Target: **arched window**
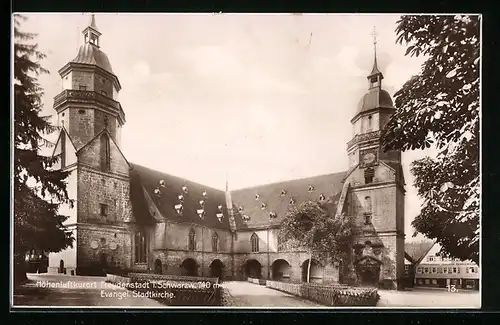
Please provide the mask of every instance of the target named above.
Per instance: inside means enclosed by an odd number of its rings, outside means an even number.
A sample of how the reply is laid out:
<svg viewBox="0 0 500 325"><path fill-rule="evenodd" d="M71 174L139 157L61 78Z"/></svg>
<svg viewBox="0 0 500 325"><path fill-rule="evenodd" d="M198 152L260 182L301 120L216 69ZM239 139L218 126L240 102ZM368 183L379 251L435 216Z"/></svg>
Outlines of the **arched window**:
<svg viewBox="0 0 500 325"><path fill-rule="evenodd" d="M146 263L147 259L147 243L145 233L142 231L137 231L135 235L135 263Z"/></svg>
<svg viewBox="0 0 500 325"><path fill-rule="evenodd" d="M253 233L251 236L251 251L254 252L259 252L259 239L256 233Z"/></svg>
<svg viewBox="0 0 500 325"><path fill-rule="evenodd" d="M219 237L217 233L215 232L214 231L212 238L212 251L214 252L218 252L219 250Z"/></svg>
<svg viewBox="0 0 500 325"><path fill-rule="evenodd" d="M190 251L194 251L196 248L195 233L194 229L190 229L189 233L189 237L188 248Z"/></svg>
<svg viewBox="0 0 500 325"><path fill-rule="evenodd" d="M66 166L66 135L64 129L61 133L61 168L67 167Z"/></svg>
<svg viewBox="0 0 500 325"><path fill-rule="evenodd" d="M371 132L372 130L372 116L370 115L368 116L367 125L367 132Z"/></svg>
<svg viewBox="0 0 500 325"><path fill-rule="evenodd" d="M372 207L371 198L368 196L366 196L365 199L365 214L372 214Z"/></svg>
<svg viewBox="0 0 500 325"><path fill-rule="evenodd" d="M110 170L110 144L109 139L106 133L105 133L100 136L101 163L101 170L106 172Z"/></svg>

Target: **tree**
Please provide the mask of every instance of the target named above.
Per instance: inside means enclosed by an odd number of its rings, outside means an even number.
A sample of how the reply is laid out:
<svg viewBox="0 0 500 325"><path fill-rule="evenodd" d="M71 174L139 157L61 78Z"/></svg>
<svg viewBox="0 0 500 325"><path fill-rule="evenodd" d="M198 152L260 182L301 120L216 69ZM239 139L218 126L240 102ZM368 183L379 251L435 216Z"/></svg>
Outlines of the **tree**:
<svg viewBox="0 0 500 325"><path fill-rule="evenodd" d="M479 36L479 16L402 16L396 29L398 43L407 45L406 55L427 56L419 74L407 81L395 95L396 112L389 121L382 133L382 143L385 150L398 150L402 151L435 147L438 151L436 158L425 157L412 163L411 171L415 178L414 185L418 191L418 195L424 200L420 213L412 223L413 227L428 238L436 240L441 246L441 255L479 262L479 78L480 57Z"/></svg>
<svg viewBox="0 0 500 325"><path fill-rule="evenodd" d="M353 228L352 221L347 217L343 215L336 218L334 215L332 201L331 199L325 202L309 201L305 202L298 206L293 206L288 212L281 225L279 233L280 238L286 239L286 243L291 247L298 248L302 248L308 251L310 255L307 273L307 282L309 282L311 264L313 257L324 262L329 260L335 262L339 262L344 261L348 258L349 246L352 240Z"/></svg>
<svg viewBox="0 0 500 325"><path fill-rule="evenodd" d="M52 169L60 157L49 157L41 154L41 150L52 144L43 137L55 131L55 127L51 125L47 117L42 117L38 114L41 112L43 91L37 81L37 76L41 73L49 73L37 63L46 56L37 50L37 44L28 44L35 38L35 34L20 31L21 21L27 20L25 16L15 15L14 20L14 171L13 191L14 195L14 278L16 282L23 281L26 277L24 257L26 252L32 249L55 252L72 245L73 239L71 233L63 224L67 217L58 214L59 205L63 203L71 203L67 194L65 180L69 172Z"/></svg>

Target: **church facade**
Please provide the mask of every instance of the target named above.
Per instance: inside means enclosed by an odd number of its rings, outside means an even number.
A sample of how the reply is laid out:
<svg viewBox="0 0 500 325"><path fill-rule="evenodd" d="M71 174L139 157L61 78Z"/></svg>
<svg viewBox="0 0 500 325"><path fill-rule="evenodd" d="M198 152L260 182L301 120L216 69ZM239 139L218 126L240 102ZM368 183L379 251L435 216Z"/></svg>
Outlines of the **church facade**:
<svg viewBox="0 0 500 325"><path fill-rule="evenodd" d="M84 40L76 57L59 70L62 81L62 91L54 99L60 133L53 155L60 156L59 168L71 171L68 181L68 195L76 201L70 206L61 206L60 213L70 216L66 223L76 239L72 247L49 255L49 273L94 274L113 268L169 274L219 277L225 279L241 280L251 277L289 281L304 281L309 257L308 252L289 249L276 235L289 207L307 201L334 198L337 214L346 214L355 220L358 229L352 252L352 260L359 280L368 284L388 283L390 287L397 288L404 273L404 183L400 152L382 152L380 145L380 131L394 111L390 95L381 88L383 76L377 67L376 57L373 69L368 77L368 90L361 100L352 119L353 137L346 146L351 168L347 171L229 191L216 189L129 162L121 151L121 129L126 124L125 111L118 100L121 85L99 43L100 35L93 16L89 25L83 32ZM342 281L344 269L338 265L312 260L309 281L322 283Z"/></svg>

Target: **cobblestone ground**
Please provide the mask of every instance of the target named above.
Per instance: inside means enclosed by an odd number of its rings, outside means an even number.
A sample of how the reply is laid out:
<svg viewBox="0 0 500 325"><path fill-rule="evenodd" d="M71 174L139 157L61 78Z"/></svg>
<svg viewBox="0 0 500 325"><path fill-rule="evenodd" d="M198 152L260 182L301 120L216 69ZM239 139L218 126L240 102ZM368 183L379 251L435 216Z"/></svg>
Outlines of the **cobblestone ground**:
<svg viewBox="0 0 500 325"><path fill-rule="evenodd" d="M227 299L228 302L226 306L231 307L302 307L306 308L317 307L324 307L324 306L278 291L259 285L247 282L239 281L233 281L231 282L225 282L224 286L228 296Z"/></svg>
<svg viewBox="0 0 500 325"><path fill-rule="evenodd" d="M434 308L480 308L481 304L480 292L476 291L459 291L454 293L436 289L415 289L412 291L396 291L378 290L381 297L377 306L378 307L397 307Z"/></svg>
<svg viewBox="0 0 500 325"><path fill-rule="evenodd" d="M142 297L134 297L131 291L125 289L118 286L106 283L104 277L92 277L61 275L32 274L28 275L29 282L14 290L13 304L15 307L30 306L36 306L45 307L49 306L98 307L150 307L165 308L166 306L154 300ZM63 283L67 284L68 288L57 288L49 287L51 283Z"/></svg>

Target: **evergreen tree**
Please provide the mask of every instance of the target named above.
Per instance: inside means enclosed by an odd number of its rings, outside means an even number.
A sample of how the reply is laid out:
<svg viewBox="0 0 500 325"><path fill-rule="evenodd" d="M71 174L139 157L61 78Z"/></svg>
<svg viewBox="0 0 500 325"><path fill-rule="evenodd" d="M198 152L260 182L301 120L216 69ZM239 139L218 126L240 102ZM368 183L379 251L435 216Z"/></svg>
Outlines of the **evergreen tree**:
<svg viewBox="0 0 500 325"><path fill-rule="evenodd" d="M480 22L478 16L401 16L396 31L398 35L397 42L408 45L406 55L423 55L427 57L419 74L407 81L395 95L396 112L388 123L382 135L384 148L394 150L409 150L430 148L433 144L439 152L435 160L428 157L412 162L411 171L415 178L415 186L424 201L420 213L412 223L413 227L428 238L436 240L442 248L440 253L445 256L472 260L479 264L479 192L479 78L480 56L479 34Z"/></svg>
<svg viewBox="0 0 500 325"><path fill-rule="evenodd" d="M58 214L59 204L70 203L66 189L66 179L68 172L52 169L60 157L43 156L41 150L52 144L43 137L57 130L46 117L41 116L43 90L38 83L37 78L41 73L48 73L38 62L46 56L37 50L37 44L29 44L37 35L20 31L21 22L26 20L25 16L15 15L14 20L14 157L14 177L13 184L14 206L14 234L13 238L14 262L14 281L19 282L26 278L25 253L32 249L55 252L72 245L72 235L63 224L67 217Z"/></svg>

